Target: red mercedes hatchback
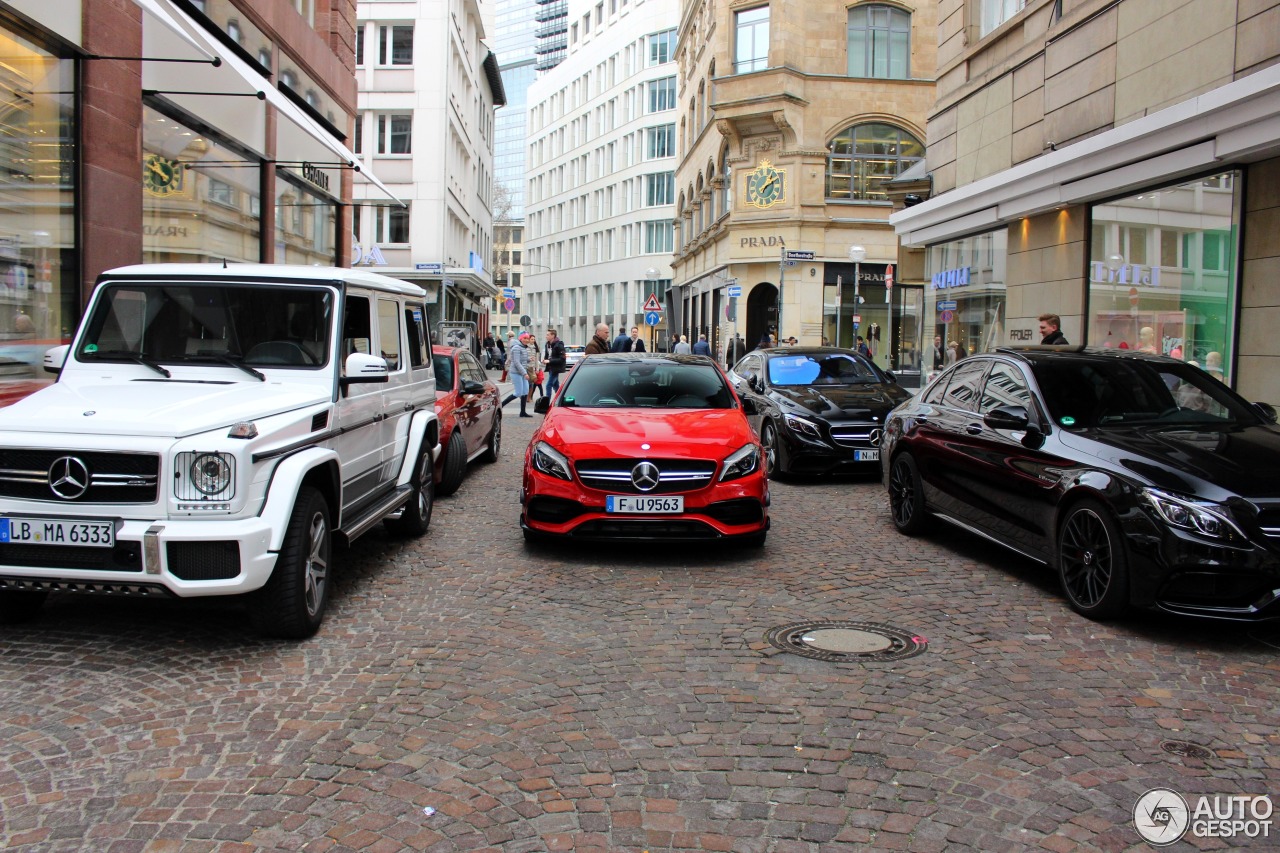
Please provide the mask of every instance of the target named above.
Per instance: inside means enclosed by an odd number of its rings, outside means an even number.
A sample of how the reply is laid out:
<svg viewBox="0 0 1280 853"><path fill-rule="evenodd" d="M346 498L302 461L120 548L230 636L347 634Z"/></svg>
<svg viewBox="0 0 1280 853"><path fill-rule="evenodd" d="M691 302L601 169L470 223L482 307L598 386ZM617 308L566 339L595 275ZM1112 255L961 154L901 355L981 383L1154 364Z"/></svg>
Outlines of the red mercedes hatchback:
<svg viewBox="0 0 1280 853"><path fill-rule="evenodd" d="M762 546L769 527L769 492L759 441L747 419L748 412L717 365L707 357L657 354L588 355L572 372L553 400L539 399L535 411L546 415L528 447L523 480L521 525L526 539L553 538L596 540L738 541Z"/></svg>

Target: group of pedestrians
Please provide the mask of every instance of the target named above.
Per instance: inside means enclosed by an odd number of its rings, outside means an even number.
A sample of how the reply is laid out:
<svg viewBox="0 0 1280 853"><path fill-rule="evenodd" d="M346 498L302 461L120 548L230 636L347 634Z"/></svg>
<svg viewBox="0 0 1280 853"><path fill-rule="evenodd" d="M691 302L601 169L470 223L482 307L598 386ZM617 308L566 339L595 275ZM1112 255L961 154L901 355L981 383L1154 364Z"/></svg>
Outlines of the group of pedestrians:
<svg viewBox="0 0 1280 853"><path fill-rule="evenodd" d="M513 387L512 392L502 402L503 407L518 398L520 406L519 417L533 417L526 409L537 393L550 398L558 390L561 376L566 368L566 354L563 342L559 340L556 330L550 328L546 333L546 341L541 353L532 333L509 334L510 345L506 349L506 356L501 382L509 378Z"/></svg>

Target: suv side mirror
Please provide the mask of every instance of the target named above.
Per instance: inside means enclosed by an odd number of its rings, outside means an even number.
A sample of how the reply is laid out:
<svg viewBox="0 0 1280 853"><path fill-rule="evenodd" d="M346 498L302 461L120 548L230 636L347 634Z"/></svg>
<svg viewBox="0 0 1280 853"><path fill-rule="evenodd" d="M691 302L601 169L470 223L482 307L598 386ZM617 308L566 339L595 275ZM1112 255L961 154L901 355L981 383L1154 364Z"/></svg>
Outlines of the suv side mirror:
<svg viewBox="0 0 1280 853"><path fill-rule="evenodd" d="M348 355L345 364L345 375L340 378L340 385L344 388L352 384L385 383L389 382L389 369L386 360L380 357L358 352Z"/></svg>
<svg viewBox="0 0 1280 853"><path fill-rule="evenodd" d="M56 375L61 373L70 349L70 345L60 345L49 349L43 354L42 364L44 372Z"/></svg>
<svg viewBox="0 0 1280 853"><path fill-rule="evenodd" d="M1273 424L1277 423L1278 417L1277 411L1275 407L1268 403L1262 402L1254 402L1253 406L1263 418L1267 422Z"/></svg>

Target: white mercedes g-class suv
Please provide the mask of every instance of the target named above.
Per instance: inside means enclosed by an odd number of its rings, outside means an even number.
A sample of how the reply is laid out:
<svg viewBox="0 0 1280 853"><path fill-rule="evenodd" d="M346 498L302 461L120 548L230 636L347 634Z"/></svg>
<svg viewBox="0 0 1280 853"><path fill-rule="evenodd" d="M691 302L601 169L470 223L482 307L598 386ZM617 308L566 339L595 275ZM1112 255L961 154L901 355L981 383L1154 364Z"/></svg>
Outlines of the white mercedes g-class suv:
<svg viewBox="0 0 1280 853"><path fill-rule="evenodd" d="M47 352L44 369L58 375L55 383L0 411L0 622L35 616L51 591L138 596L242 595L260 632L286 638L307 638L320 627L330 590L334 541L350 542L383 520L393 532L419 537L428 529L434 501L433 462L438 446L433 366L423 290L403 281L356 270L302 266L163 264L125 267L102 274L72 343Z"/></svg>

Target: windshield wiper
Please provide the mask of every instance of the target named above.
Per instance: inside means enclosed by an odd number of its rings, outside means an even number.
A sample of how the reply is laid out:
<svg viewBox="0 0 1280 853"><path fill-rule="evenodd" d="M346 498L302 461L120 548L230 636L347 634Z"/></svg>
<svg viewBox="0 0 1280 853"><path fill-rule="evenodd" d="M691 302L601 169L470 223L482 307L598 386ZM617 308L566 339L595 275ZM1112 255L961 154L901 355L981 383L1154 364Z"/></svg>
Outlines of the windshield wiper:
<svg viewBox="0 0 1280 853"><path fill-rule="evenodd" d="M91 353L87 352L82 354L95 358L119 358L126 359L147 367L162 375L166 378L172 378L171 372L159 364L138 353L125 350L97 350Z"/></svg>
<svg viewBox="0 0 1280 853"><path fill-rule="evenodd" d="M235 367L262 381L266 381L266 376L259 371L243 363L240 356L222 352L199 351L194 354L186 356L185 361L191 361L200 359L213 360Z"/></svg>

